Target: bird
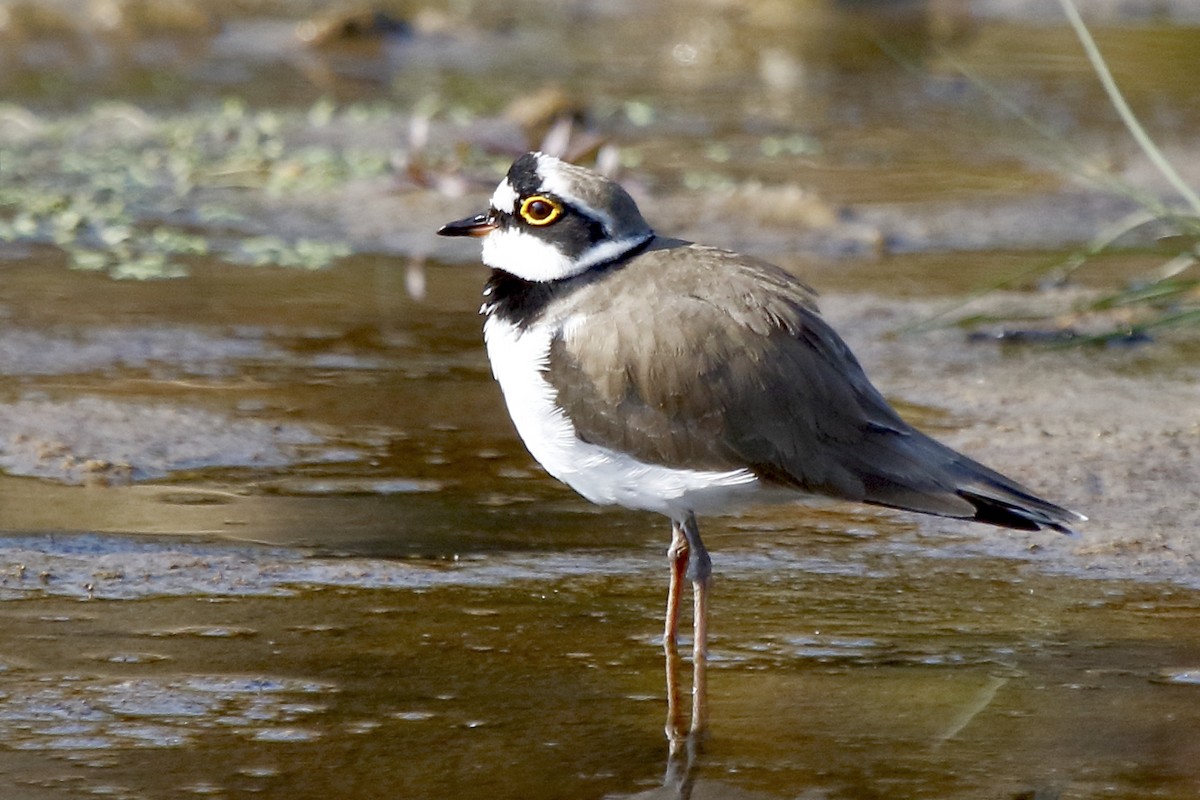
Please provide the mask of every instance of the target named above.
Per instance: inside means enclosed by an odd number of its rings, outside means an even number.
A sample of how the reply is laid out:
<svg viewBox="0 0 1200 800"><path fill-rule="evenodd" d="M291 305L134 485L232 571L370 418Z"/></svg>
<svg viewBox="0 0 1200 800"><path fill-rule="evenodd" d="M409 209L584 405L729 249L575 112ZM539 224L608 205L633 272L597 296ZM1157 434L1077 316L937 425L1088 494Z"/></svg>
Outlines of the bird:
<svg viewBox="0 0 1200 800"><path fill-rule="evenodd" d="M818 496L1029 531L1045 529L1066 533L1087 517L1036 496L1031 490L923 433L904 421L871 382L848 346L819 313L814 290L793 274L771 263L725 249L657 235L625 188L604 175L537 151L517 157L491 197L488 211L442 225L438 235L482 238L482 262L490 269L481 310L487 355L518 435L543 469L593 503L656 512L671 519L670 575L663 641L673 647L677 640L680 598L685 579L693 585L693 659L706 657L710 561L695 516L733 510L749 504Z"/></svg>

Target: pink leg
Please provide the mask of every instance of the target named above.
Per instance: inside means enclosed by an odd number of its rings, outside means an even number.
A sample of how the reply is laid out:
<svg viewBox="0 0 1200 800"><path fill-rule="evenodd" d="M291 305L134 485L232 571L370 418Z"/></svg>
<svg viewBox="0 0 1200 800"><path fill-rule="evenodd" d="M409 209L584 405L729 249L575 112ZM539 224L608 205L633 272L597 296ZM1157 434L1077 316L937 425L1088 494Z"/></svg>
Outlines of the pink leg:
<svg viewBox="0 0 1200 800"><path fill-rule="evenodd" d="M674 754L683 739L682 712L679 701L677 634L681 596L685 577L692 583L693 597L693 660L692 715L688 738L693 739L706 728L708 715L707 702L707 625L708 591L711 569L710 560L699 534L694 515L689 514L683 521L672 521L672 540L667 552L671 567L671 574L664 631L664 647L666 654L668 709L666 732Z"/></svg>
<svg viewBox="0 0 1200 800"><path fill-rule="evenodd" d="M691 733L697 734L703 731L707 726L708 711L707 706L707 611L708 601L707 594L709 582L707 577L693 582L694 620L692 710Z"/></svg>
<svg viewBox="0 0 1200 800"><path fill-rule="evenodd" d="M667 603L663 641L665 645L675 646L677 642L678 624L682 588L689 557L688 543L681 523L672 521L672 540L667 552L670 563L671 571Z"/></svg>

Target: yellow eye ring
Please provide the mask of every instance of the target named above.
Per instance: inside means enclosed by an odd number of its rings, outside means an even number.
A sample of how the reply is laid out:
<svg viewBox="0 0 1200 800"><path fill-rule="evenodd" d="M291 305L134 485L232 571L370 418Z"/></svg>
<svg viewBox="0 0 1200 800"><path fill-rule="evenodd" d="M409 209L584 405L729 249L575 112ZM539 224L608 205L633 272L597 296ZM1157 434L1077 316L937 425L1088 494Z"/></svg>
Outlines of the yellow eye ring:
<svg viewBox="0 0 1200 800"><path fill-rule="evenodd" d="M537 226L543 226L551 224L559 218L563 211L563 206L557 201L545 195L533 195L522 200L519 212L521 218L530 225Z"/></svg>

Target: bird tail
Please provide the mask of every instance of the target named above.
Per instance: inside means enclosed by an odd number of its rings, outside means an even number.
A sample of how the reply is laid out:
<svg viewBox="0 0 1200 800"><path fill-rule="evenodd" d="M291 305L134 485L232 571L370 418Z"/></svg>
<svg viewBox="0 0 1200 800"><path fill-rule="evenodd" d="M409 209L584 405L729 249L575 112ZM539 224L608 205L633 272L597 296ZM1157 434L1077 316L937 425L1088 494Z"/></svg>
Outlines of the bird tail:
<svg viewBox="0 0 1200 800"><path fill-rule="evenodd" d="M882 474L878 471L864 480L867 503L955 518L967 519L1011 529L1034 531L1045 528L1072 535L1072 525L1086 520L1085 516L1045 500L1024 486L917 431L910 430L900 439L893 439L891 444L905 443L902 450L892 449L892 455L905 455L890 465L897 468L903 462L907 468Z"/></svg>
<svg viewBox="0 0 1200 800"><path fill-rule="evenodd" d="M1076 533L1069 524L1086 520L1083 515L1044 500L1028 492L1018 485L1006 480L1004 485L995 487L992 491L981 491L973 487L958 489L957 494L975 507L973 520L1007 528L1032 531L1048 528L1069 535Z"/></svg>

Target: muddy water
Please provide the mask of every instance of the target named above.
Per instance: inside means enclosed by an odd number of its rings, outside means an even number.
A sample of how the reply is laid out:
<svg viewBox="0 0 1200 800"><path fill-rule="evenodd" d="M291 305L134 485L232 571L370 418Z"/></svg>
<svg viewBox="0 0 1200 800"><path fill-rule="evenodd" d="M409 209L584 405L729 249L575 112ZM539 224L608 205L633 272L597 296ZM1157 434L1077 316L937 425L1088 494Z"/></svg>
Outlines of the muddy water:
<svg viewBox="0 0 1200 800"><path fill-rule="evenodd" d="M629 551L563 552L549 555L537 578L475 576L471 565L457 567L444 585L381 589L321 584L321 569L282 597L208 596L91 602L44 596L5 604L5 695L0 710L6 782L22 797L249 795L276 797L579 797L628 796L657 786L665 769L660 649L653 640L662 586L649 569L633 573ZM827 536L818 556L786 550L781 558L761 540L751 549L723 549L711 675L713 728L695 767L696 797L819 796L1090 797L1195 796L1196 646L1185 635L1198 610L1195 595L1123 585L1047 580L1002 563L904 560L892 554L862 554L855 543ZM196 544L187 550L200 557L264 558L264 554ZM122 551L128 543L96 541L96 551ZM439 569L416 561L413 572Z"/></svg>
<svg viewBox="0 0 1200 800"><path fill-rule="evenodd" d="M206 265L186 281L125 284L71 272L47 252L7 266L0 300L11 310L10 326L95 348L91 370L69 365L4 379L4 399L35 398L44 414L81 395L118 403L132 414L166 405L184 418L204 410L224 425L267 419L303 426L312 438L287 466L198 469L106 488L16 477L0 478L5 529L0 580L0 772L17 797L580 797L629 796L661 786L668 769L662 651L656 640L665 590L665 522L647 515L595 510L542 475L514 441L478 345L478 267L427 265L424 297L406 294L404 259L356 257L320 274ZM717 570L709 683L711 729L682 784L699 797L1141 797L1192 797L1200 783L1193 732L1200 723L1200 646L1193 636L1200 594L1181 588L1045 575L1031 564L970 554L971 532L840 509L777 508L705 523ZM135 466L155 440L128 445ZM162 350L145 354L151 334Z"/></svg>
<svg viewBox="0 0 1200 800"><path fill-rule="evenodd" d="M661 629L667 526L659 517L593 508L543 475L516 441L479 344L481 271L464 248L453 264L422 258L433 227L488 195L472 183L461 200L430 191L383 219L390 231L345 232L355 253L320 271L232 265L215 256L191 257L180 280L124 281L71 269L67 255L42 241L0 245L0 691L0 798L340 797L1192 798L1200 794L1200 595L1194 565L1175 566L1175 583L1115 580L1156 551L1155 539L1106 560L1102 579L1079 565L1035 557L1058 542L847 508L776 508L702 522L715 562L708 733L688 763L668 760ZM1028 208L1029 197L1067 181L1042 168L1041 140L979 98L954 64L1016 95L1077 142L1121 140L1062 26L921 11L890 16L813 3L800 15L770 3L698 19L689 3L638 19L587 6L425 20L411 41L322 52L296 47L292 19L226 17L225 26L161 39L156 28L94 29L80 17L31 23L15 3L0 73L3 95L48 119L106 98L137 103L161 116L237 94L254 108L308 108L321 97L392 102L401 118L428 99L484 117L546 83L587 98L591 121L626 146L631 184L665 201L648 212L665 227L707 226L706 237L784 260L826 292L950 299L1059 253L1076 231L1095 231L1097 200ZM1098 32L1119 77L1169 147L1195 129L1193 28L1112 22ZM788 215L752 202L694 221L716 193L761 178L794 180L853 212L811 251L796 248ZM263 198L255 234L373 215L331 193L302 208ZM894 234L858 202L965 205L984 197L1005 208L955 217L909 210ZM1097 285L1160 262L1145 253L1123 253L1083 276ZM967 422L972 410L905 405L907 414L940 432ZM1137 362L1190 374L1173 350ZM444 147L488 146L486 124ZM1163 508L1194 488L1169 484L1159 494ZM1085 357L1056 354L1041 362L1065 370ZM371 199L386 210L399 189L390 183ZM1112 353L1091 369L1134 370ZM881 35L900 45L899 62L879 52ZM625 42L629 56L614 60L609 41Z"/></svg>

